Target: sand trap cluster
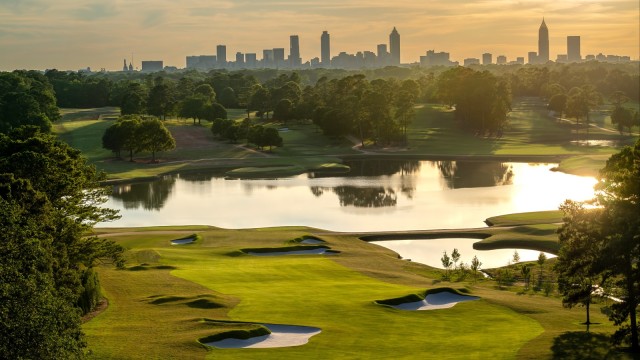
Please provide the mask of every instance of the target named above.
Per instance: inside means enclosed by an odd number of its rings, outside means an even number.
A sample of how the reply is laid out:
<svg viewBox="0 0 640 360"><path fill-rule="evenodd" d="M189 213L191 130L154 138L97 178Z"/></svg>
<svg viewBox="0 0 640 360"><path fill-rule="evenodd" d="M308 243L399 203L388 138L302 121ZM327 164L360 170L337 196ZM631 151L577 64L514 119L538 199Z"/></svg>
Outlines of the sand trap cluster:
<svg viewBox="0 0 640 360"><path fill-rule="evenodd" d="M171 240L171 245L184 245L193 243L195 241L195 237L189 237L191 238L187 238L181 239Z"/></svg>
<svg viewBox="0 0 640 360"><path fill-rule="evenodd" d="M466 296L446 291L436 293L427 295L423 301L410 302L397 305L389 305L397 309L406 310L432 310L450 308L461 302L475 300L479 299L479 297L471 296Z"/></svg>
<svg viewBox="0 0 640 360"><path fill-rule="evenodd" d="M231 338L213 342L205 343L205 345L221 348L272 348L300 346L306 344L311 337L321 332L321 329L313 327L272 324L261 324L270 330L272 334L245 339L237 339Z"/></svg>

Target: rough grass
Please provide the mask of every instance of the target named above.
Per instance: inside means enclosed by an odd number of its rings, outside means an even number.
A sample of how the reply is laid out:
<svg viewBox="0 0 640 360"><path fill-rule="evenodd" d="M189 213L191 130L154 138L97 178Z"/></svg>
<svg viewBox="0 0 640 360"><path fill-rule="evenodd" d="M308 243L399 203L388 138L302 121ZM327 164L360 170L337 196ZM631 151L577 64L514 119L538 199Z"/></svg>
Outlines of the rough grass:
<svg viewBox="0 0 640 360"><path fill-rule="evenodd" d="M111 307L84 325L93 358L147 359L152 358L197 358L236 359L328 358L337 359L374 358L414 359L417 353L434 358L549 358L575 344L560 337L584 330L580 323L584 312L580 309L563 309L558 298L494 289L491 281L451 283L441 282L441 271L426 266L399 260L394 252L379 246L372 245L345 234L329 233L303 227L232 230L199 227L190 229L182 227L178 229L98 229L100 235L108 235L136 254L158 254L144 260L152 260L149 271L120 271L105 267L98 270ZM320 327L323 331L304 346L276 349L204 349L196 340L231 331L249 329L247 324L232 324L236 321L252 323L277 323ZM409 312L375 306L374 300L392 298L438 287L461 288L482 300L460 304L452 309L429 312ZM310 235L320 237L341 254L330 258L319 256L252 257L228 257L227 253L250 247L278 247L293 239ZM199 233L203 240L189 247L171 247L168 242L187 233ZM603 324L591 328L595 336L611 333L612 328L601 315L593 314L594 320ZM607 346L598 342L597 351L609 352ZM172 266L174 270L157 269L156 266ZM202 306L206 302L217 306Z"/></svg>

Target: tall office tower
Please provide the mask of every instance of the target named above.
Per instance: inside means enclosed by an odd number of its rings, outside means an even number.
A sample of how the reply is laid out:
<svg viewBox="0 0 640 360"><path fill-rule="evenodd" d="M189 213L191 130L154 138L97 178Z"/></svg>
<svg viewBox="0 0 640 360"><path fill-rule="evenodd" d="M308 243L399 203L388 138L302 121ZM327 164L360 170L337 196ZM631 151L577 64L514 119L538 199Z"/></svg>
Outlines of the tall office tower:
<svg viewBox="0 0 640 360"><path fill-rule="evenodd" d="M490 53L484 53L482 56L482 64L485 65L492 64L492 54Z"/></svg>
<svg viewBox="0 0 640 360"><path fill-rule="evenodd" d="M255 68L257 65L257 58L256 53L246 53L245 56L245 63L247 68Z"/></svg>
<svg viewBox="0 0 640 360"><path fill-rule="evenodd" d="M226 51L226 46L224 45L217 45L217 63L219 68L225 67L227 62Z"/></svg>
<svg viewBox="0 0 640 360"><path fill-rule="evenodd" d="M324 30L321 36L321 65L326 68L330 67L331 58L330 53L330 36L328 32Z"/></svg>
<svg viewBox="0 0 640 360"><path fill-rule="evenodd" d="M549 38L548 29L545 22L543 17L542 25L541 23L539 30L538 49L538 58L537 56L538 63L546 64L549 60Z"/></svg>
<svg viewBox="0 0 640 360"><path fill-rule="evenodd" d="M285 52L284 48L273 48L273 58L274 64L276 68L282 68L286 67L285 58Z"/></svg>
<svg viewBox="0 0 640 360"><path fill-rule="evenodd" d="M385 44L378 44L377 47L377 65L380 66L386 66L388 63L388 58L387 45Z"/></svg>
<svg viewBox="0 0 640 360"><path fill-rule="evenodd" d="M400 35L397 31L395 26L389 36L390 62L391 65L400 65Z"/></svg>
<svg viewBox="0 0 640 360"><path fill-rule="evenodd" d="M301 60L299 46L299 39L298 35L291 35L290 38L290 53L289 58L291 67L296 68L300 67L301 63Z"/></svg>
<svg viewBox="0 0 640 360"><path fill-rule="evenodd" d="M264 49L263 52L262 67L266 68L270 68L273 67L274 61L274 54L273 49Z"/></svg>
<svg viewBox="0 0 640 360"><path fill-rule="evenodd" d="M568 61L571 62L578 62L582 60L580 50L580 36L567 36L567 49Z"/></svg>
<svg viewBox="0 0 640 360"><path fill-rule="evenodd" d="M238 67L240 68L244 66L245 60L245 56L243 53L239 52L236 53L236 58L235 63L236 61L236 67Z"/></svg>
<svg viewBox="0 0 640 360"><path fill-rule="evenodd" d="M497 57L497 64L502 65L507 64L507 57L503 55L501 55Z"/></svg>

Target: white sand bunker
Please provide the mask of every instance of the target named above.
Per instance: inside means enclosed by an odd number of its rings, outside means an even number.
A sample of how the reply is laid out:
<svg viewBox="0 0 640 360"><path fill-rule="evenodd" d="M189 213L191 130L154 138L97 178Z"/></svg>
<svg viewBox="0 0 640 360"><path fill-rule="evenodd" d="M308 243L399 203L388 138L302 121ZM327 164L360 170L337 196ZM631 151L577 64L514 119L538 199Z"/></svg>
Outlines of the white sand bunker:
<svg viewBox="0 0 640 360"><path fill-rule="evenodd" d="M195 240L195 238L183 238L185 239L181 239L171 240L171 245L181 245L190 244L194 242Z"/></svg>
<svg viewBox="0 0 640 360"><path fill-rule="evenodd" d="M313 249L300 250L282 251L256 252L247 251L247 254L257 256L271 256L294 255L334 255L340 252L325 248L315 248Z"/></svg>
<svg viewBox="0 0 640 360"><path fill-rule="evenodd" d="M213 342L205 343L205 345L221 348L274 348L300 346L306 344L311 337L321 332L321 329L313 327L272 324L261 324L270 330L272 334L245 339L235 339L231 338Z"/></svg>
<svg viewBox="0 0 640 360"><path fill-rule="evenodd" d="M389 305L397 309L406 310L432 310L450 308L461 302L475 300L479 299L479 297L471 296L465 296L446 291L430 294L428 294L424 300L420 301L405 303L397 305Z"/></svg>

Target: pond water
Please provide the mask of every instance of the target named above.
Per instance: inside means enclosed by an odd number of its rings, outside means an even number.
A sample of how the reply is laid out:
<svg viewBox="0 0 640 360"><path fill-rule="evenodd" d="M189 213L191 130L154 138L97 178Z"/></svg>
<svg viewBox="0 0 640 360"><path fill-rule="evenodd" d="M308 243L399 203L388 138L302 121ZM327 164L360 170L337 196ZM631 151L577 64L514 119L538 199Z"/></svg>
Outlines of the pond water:
<svg viewBox="0 0 640 360"><path fill-rule="evenodd" d="M486 269L505 266L513 259L515 249L481 250L477 250L473 249L473 243L480 241L479 239L459 238L443 238L439 239L414 239L370 242L390 249L399 254L402 258L434 267L444 269L440 260L445 250L449 256L455 247L461 255L458 264L463 263L469 266L474 256L476 256L482 264L480 269ZM540 252L538 251L522 249L517 249L520 261L532 261L537 260ZM556 256L546 253L547 258L551 258Z"/></svg>
<svg viewBox="0 0 640 360"><path fill-rule="evenodd" d="M335 231L382 231L482 227L487 217L509 213L556 209L565 199L584 200L592 198L595 179L550 171L556 164L507 163L484 161L385 161L364 161L348 163L353 170L348 174L337 176L302 175L278 179L242 180L225 179L221 174L185 174L166 176L159 180L114 186L114 191L106 206L120 210L122 219L98 226L142 226L199 224L230 228L247 228L277 226L300 225Z"/></svg>

